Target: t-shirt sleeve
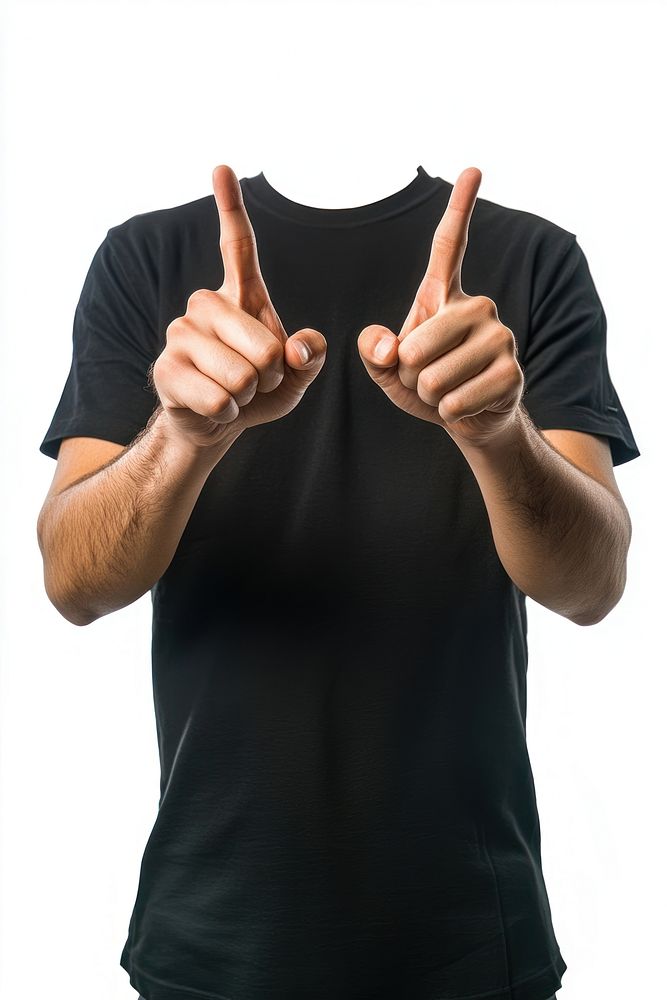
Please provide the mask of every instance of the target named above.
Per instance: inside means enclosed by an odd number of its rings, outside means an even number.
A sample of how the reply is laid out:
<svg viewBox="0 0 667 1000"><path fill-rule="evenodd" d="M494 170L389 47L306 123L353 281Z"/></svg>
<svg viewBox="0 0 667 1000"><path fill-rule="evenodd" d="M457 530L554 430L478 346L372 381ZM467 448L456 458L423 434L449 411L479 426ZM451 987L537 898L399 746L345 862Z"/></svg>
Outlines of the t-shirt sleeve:
<svg viewBox="0 0 667 1000"><path fill-rule="evenodd" d="M128 224L124 223L109 230L94 255L85 278L73 321L71 366L60 399L39 449L44 454L56 460L62 438L72 436L90 436L128 445L146 425L160 400L149 380L149 368L159 353L153 291L145 277L151 272L146 261L141 259L141 246L128 234Z"/></svg>
<svg viewBox="0 0 667 1000"><path fill-rule="evenodd" d="M610 375L607 354L607 325L606 316L591 275L586 257L574 234L568 234L567 242L557 251L544 252L544 263L537 262L531 305L531 320L524 357L520 359L524 374L524 392L522 403L536 426L542 429L568 429L608 436L614 467L640 456L630 424Z"/></svg>

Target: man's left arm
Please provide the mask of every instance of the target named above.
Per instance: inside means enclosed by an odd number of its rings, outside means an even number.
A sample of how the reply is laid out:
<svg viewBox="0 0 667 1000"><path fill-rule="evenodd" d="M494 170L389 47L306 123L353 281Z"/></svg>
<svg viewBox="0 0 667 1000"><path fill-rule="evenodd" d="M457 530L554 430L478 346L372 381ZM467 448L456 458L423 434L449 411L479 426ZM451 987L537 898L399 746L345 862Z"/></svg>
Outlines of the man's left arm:
<svg viewBox="0 0 667 1000"><path fill-rule="evenodd" d="M500 321L495 301L484 295L468 296L462 289L462 263L467 244L469 223L481 179L481 170L467 167L459 176L433 237L428 265L398 336L381 324L369 324L358 336L358 350L368 373L394 404L416 417L441 425L461 450L478 481L490 519L496 550L507 572L519 589L537 602L581 625L598 623L617 604L624 590L632 524L611 472L611 453L596 451L584 463L570 461L537 429L522 401L526 384L513 331ZM604 356L580 339L574 346L595 359ZM575 453L594 442L571 432ZM573 377L590 378L590 365ZM553 432L562 441L563 430Z"/></svg>
<svg viewBox="0 0 667 1000"><path fill-rule="evenodd" d="M514 422L500 436L483 446L459 441L459 447L476 477L486 505L498 555L508 574L520 590L537 602L581 625L595 624L604 618L619 601L625 588L627 556L632 530L629 514L621 498L575 465L552 445L535 426L522 403L518 405Z"/></svg>

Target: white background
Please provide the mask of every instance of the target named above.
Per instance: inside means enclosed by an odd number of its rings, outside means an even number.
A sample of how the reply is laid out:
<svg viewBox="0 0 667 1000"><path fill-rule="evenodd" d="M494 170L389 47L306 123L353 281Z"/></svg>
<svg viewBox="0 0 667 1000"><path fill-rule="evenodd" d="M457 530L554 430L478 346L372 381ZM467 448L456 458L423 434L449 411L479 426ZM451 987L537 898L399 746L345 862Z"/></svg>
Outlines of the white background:
<svg viewBox="0 0 667 1000"><path fill-rule="evenodd" d="M136 893L140 858L157 811L159 775L150 668L150 596L85 628L61 618L45 595L35 525L56 464L38 451L70 369L72 316L89 262L108 228L139 212L181 204L208 194L215 163L229 163L240 178L264 171L271 185L294 200L323 207L353 206L380 199L411 182L418 164L453 183L466 165L482 169L481 197L542 215L579 236L607 314L609 369L643 455L614 471L634 522L626 591L620 604L598 626L579 627L529 599L528 740L541 817L543 865L557 938L568 966L558 1000L620 1000L664 997L665 783L664 529L665 253L664 63L665 9L650 3L425 3L170 3L28 2L4 4L2 35L2 255L0 397L2 402L1 859L0 993L5 997L129 1000L136 995L118 961Z"/></svg>

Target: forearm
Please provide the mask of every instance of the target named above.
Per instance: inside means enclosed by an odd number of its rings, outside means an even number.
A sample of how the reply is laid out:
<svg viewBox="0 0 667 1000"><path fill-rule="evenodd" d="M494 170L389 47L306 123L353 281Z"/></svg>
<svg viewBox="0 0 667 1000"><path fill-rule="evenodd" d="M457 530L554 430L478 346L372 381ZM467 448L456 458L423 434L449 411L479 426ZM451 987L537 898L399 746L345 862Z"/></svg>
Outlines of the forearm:
<svg viewBox="0 0 667 1000"><path fill-rule="evenodd" d="M40 514L38 529L39 543L43 555L45 588L51 601L68 620L83 625L133 602L148 591L169 565L200 492L210 472L235 440L234 436L214 451L204 453L188 447L171 432L164 413L159 410L129 448L101 469L69 486L49 500Z"/></svg>
<svg viewBox="0 0 667 1000"><path fill-rule="evenodd" d="M625 586L627 553L630 541L629 521L621 503L602 485L567 460L542 437L524 408L520 406L514 431L499 443L482 448L459 445L478 481L486 506L498 555L507 572L519 589L537 602L579 624L592 624L602 619L620 599Z"/></svg>

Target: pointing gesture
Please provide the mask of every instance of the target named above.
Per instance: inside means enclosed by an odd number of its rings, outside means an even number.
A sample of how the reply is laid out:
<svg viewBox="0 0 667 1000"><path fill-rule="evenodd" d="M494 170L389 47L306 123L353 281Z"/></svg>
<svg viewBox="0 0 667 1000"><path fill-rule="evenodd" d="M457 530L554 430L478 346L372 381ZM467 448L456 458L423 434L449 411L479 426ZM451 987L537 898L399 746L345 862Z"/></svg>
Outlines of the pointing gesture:
<svg viewBox="0 0 667 1000"><path fill-rule="evenodd" d="M222 164L213 170L213 186L220 224L220 248L224 271L223 283L219 290L197 289L189 296L185 315L172 320L166 331L167 344L152 368L153 381L163 408L177 434L198 450L217 445L232 433L236 434L251 426L275 420L294 409L323 366L327 345L322 333L306 327L289 338L273 305L260 270L255 235L244 204L240 184L231 167Z"/></svg>
<svg viewBox="0 0 667 1000"><path fill-rule="evenodd" d="M455 441L482 446L495 439L513 424L523 392L524 376L518 360L514 335L499 319L495 303L488 296L469 296L462 290L461 271L468 238L468 230L482 176L478 168L468 167L460 174L452 190L446 210L434 233L428 265L409 312L398 335L377 323L364 328L358 337L358 350L368 373L394 404L414 416L443 426Z"/></svg>

